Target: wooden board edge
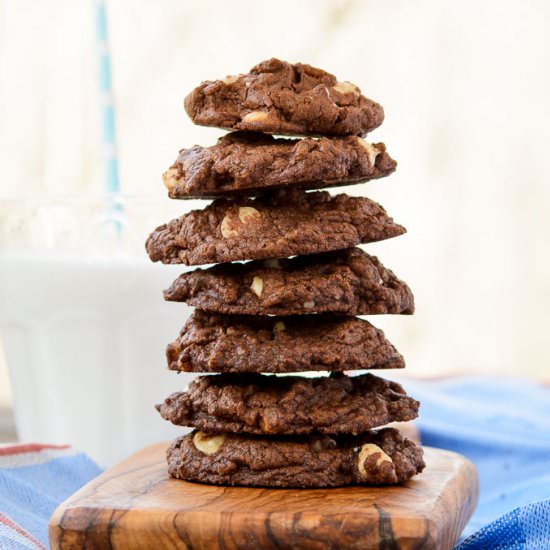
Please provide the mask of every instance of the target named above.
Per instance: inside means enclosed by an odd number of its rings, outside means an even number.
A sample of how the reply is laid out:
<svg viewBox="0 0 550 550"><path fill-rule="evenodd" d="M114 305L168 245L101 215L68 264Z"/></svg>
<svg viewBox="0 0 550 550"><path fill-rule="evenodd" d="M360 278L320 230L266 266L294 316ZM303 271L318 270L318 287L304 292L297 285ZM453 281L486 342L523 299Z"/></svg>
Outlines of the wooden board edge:
<svg viewBox="0 0 550 550"><path fill-rule="evenodd" d="M455 471L446 484L445 499L437 502L434 512L423 518L423 531L419 526L418 517L409 519L405 513L384 517L384 510L378 510L378 520L366 522L364 516L351 520L346 519L346 525L358 534L367 530L377 529L380 536L395 537L393 542L399 542L405 547L416 547L421 540L426 548L451 549L462 531L475 508L478 496L478 480L475 466L463 456L451 451L435 449L439 453L455 457L456 466ZM147 460L148 454L165 444L156 444L143 449L134 455L95 478L57 507L49 523L50 548L67 550L89 547L90 541L94 541L94 548L111 547L112 537L125 528L125 509L88 507L78 504L79 496L97 488L105 480L111 480L114 474L127 471L127 462L139 462L139 469L157 465L159 460ZM197 520L200 515L189 511L178 517L178 534L182 535L180 542L197 542L203 534L197 531ZM167 511L163 509L133 510L134 520L143 514L160 526L166 520ZM267 522L265 514L251 514L247 512L245 521L250 525ZM141 521L127 526L135 543L140 539L139 525ZM305 512L301 518L305 527L316 515ZM278 523L276 519L279 512L267 514L275 527ZM233 519L237 525L245 518L234 512ZM448 514L449 509L459 510L458 514ZM396 521L396 529L392 528L392 520ZM226 526L232 531L232 522ZM334 520L340 520L335 513Z"/></svg>
<svg viewBox="0 0 550 550"><path fill-rule="evenodd" d="M455 545L477 506L479 495L479 479L476 467L472 462L462 455L453 451L441 450L456 455L462 459L457 475L451 478L446 486L448 490L443 492L444 498L438 500L436 507L427 519L427 524L432 532L443 535L433 541L433 548L445 550L451 550ZM436 528L447 520L446 529ZM457 514L449 514L449 509L461 512Z"/></svg>
<svg viewBox="0 0 550 550"><path fill-rule="evenodd" d="M152 444L144 447L112 467L107 468L100 474L92 479L58 505L54 511L48 523L48 533L49 543L52 550L63 547L64 550L68 548L81 549L83 545L82 533L86 532L86 529L82 529L79 521L84 517L93 518L95 530L97 534L103 527L109 528L114 510L109 508L103 510L109 517L104 518L105 514L99 515L96 508L73 505L81 496L98 487L105 481L109 481L119 472L125 472L127 464L139 459L142 467L154 465L153 461L144 459L154 450L160 447L168 447L168 442ZM92 520L88 518L89 528ZM67 544L64 543L67 538Z"/></svg>

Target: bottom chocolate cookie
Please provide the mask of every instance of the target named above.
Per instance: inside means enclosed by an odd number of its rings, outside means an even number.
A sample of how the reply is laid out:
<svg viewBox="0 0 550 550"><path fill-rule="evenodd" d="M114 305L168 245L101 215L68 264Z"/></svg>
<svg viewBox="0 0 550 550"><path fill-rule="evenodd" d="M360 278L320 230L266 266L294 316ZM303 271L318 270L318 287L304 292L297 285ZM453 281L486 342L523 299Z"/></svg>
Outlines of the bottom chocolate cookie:
<svg viewBox="0 0 550 550"><path fill-rule="evenodd" d="M232 434L208 434L196 431L176 439L167 450L168 469L170 476L181 479L219 485L310 488L333 487L356 484L379 485L403 483L424 469L423 450L401 435L396 429L386 428L378 431L369 431L359 436L331 438L327 436L289 437L263 437Z"/></svg>

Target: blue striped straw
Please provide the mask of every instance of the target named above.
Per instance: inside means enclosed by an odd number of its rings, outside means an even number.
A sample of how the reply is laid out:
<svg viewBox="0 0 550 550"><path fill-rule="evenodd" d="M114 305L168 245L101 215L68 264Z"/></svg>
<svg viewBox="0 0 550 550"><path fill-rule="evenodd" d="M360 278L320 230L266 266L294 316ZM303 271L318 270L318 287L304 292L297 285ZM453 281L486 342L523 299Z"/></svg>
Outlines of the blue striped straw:
<svg viewBox="0 0 550 550"><path fill-rule="evenodd" d="M106 190L109 195L114 195L120 191L120 186L116 144L116 134L111 75L111 66L109 54L108 40L107 17L104 0L96 0L96 24L97 44L99 60L99 80L102 123L102 153L104 165Z"/></svg>

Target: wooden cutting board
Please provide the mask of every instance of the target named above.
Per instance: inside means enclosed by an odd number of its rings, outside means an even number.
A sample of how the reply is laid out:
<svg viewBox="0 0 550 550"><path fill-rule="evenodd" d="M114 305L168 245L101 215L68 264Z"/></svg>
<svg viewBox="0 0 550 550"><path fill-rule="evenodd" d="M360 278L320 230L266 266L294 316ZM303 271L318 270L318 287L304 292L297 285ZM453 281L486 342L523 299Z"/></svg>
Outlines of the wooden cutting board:
<svg viewBox="0 0 550 550"><path fill-rule="evenodd" d="M164 454L167 444L159 444L147 448L100 475L58 507L50 521L49 534L52 549L181 549L326 549L330 548L361 549L451 549L475 507L477 499L477 476L474 465L456 453L425 447L426 470L404 486L375 488L359 487L308 490L288 489L235 488L197 484L168 478Z"/></svg>

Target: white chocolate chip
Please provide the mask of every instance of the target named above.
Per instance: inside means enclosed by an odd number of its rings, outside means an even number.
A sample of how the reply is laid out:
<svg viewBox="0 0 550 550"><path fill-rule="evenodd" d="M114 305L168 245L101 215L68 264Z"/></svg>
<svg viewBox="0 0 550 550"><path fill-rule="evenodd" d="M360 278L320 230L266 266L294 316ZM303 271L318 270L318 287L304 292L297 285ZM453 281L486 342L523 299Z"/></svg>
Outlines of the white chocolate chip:
<svg viewBox="0 0 550 550"><path fill-rule="evenodd" d="M252 207L239 207L238 212L238 216L240 221L244 224L259 220L262 217L259 211Z"/></svg>
<svg viewBox="0 0 550 550"><path fill-rule="evenodd" d="M251 123L262 122L266 121L269 117L269 114L265 112L261 111L252 111L244 116L242 119L242 122L249 122Z"/></svg>
<svg viewBox="0 0 550 550"><path fill-rule="evenodd" d="M179 175L179 170L175 167L171 167L162 175L162 179L164 184L169 191L173 190L177 185L179 181L178 177Z"/></svg>
<svg viewBox="0 0 550 550"><path fill-rule="evenodd" d="M258 276L254 276L252 282L250 286L251 290L256 294L258 298L260 298L262 294L263 288L263 280L262 278Z"/></svg>
<svg viewBox="0 0 550 550"><path fill-rule="evenodd" d="M360 95L360 91L358 87L351 83L346 81L342 82L339 82L331 88L343 94L351 93L358 97Z"/></svg>
<svg viewBox="0 0 550 550"><path fill-rule="evenodd" d="M278 322L276 322L273 328L273 332L280 332L285 330L286 328L284 322L280 321Z"/></svg>
<svg viewBox="0 0 550 550"><path fill-rule="evenodd" d="M193 439L193 443L196 448L201 452L207 455L211 455L217 452L222 446L224 442L225 438L225 434L207 434L201 431L195 433Z"/></svg>
<svg viewBox="0 0 550 550"><path fill-rule="evenodd" d="M279 259L275 258L270 258L265 260L264 259L263 266L267 268L282 269L282 265L280 263Z"/></svg>
<svg viewBox="0 0 550 550"><path fill-rule="evenodd" d="M386 461L392 463L392 459L378 446L372 443L365 443L361 448L358 455L357 464L360 475L365 479L367 478L367 473L365 469L365 462L368 457L376 453L380 455L376 462L377 467L381 465L381 463Z"/></svg>
<svg viewBox="0 0 550 550"><path fill-rule="evenodd" d="M221 223L220 226L221 233L224 238L230 238L238 236L239 233L234 224L236 223L232 220L229 214L226 214Z"/></svg>
<svg viewBox="0 0 550 550"><path fill-rule="evenodd" d="M358 143L366 150L370 166L374 166L376 158L380 153L376 146L367 142L363 139L357 136Z"/></svg>
<svg viewBox="0 0 550 550"><path fill-rule="evenodd" d="M303 307L307 309L311 309L315 307L315 303L312 299L311 301L307 301L303 303Z"/></svg>
<svg viewBox="0 0 550 550"><path fill-rule="evenodd" d="M227 85L232 84L238 80L239 76L237 75L228 75L222 82Z"/></svg>
<svg viewBox="0 0 550 550"><path fill-rule="evenodd" d="M226 334L232 336L232 335L236 335L238 331L233 327L232 328L231 326L226 329Z"/></svg>

